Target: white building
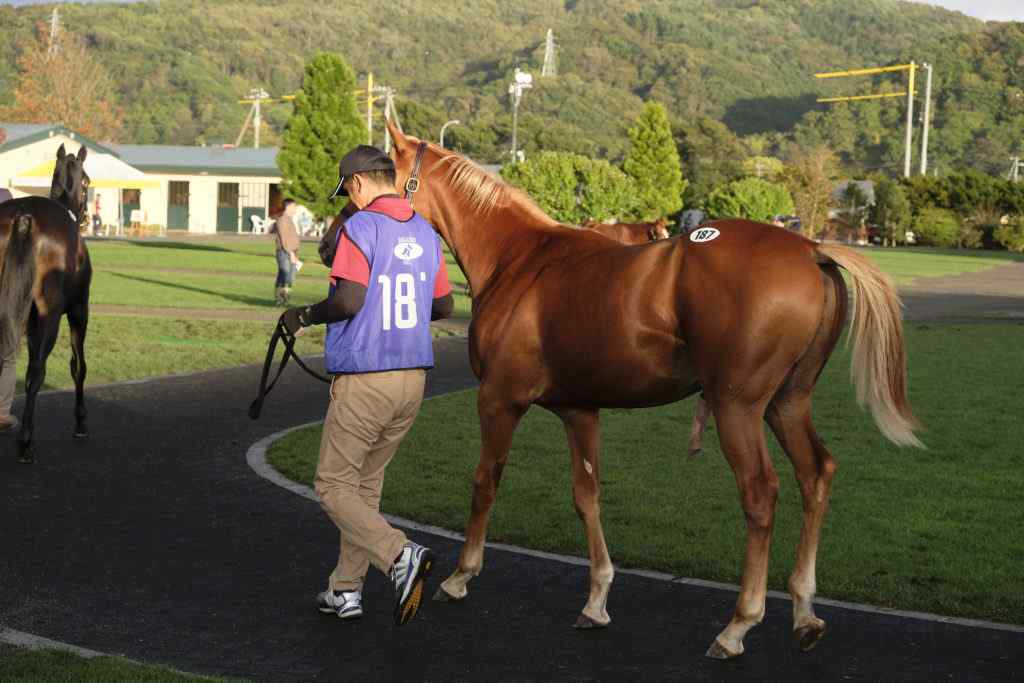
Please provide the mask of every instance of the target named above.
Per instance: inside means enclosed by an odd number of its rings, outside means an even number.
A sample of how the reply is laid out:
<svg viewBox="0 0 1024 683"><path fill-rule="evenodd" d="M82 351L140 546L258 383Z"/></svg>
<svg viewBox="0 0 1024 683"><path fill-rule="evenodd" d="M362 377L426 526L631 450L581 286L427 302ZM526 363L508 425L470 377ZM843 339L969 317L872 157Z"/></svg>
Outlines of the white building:
<svg viewBox="0 0 1024 683"><path fill-rule="evenodd" d="M67 152L76 153L82 144L90 150L85 165L91 179L89 214L94 213L98 197L101 223L108 226L126 226L135 211L142 224L195 233L240 232L251 230L251 215L266 217L281 204L280 173L276 165L277 148L262 149L147 145L106 145L95 142L57 124L0 124L7 138L0 144L0 187L9 188L14 196L48 194L57 150L63 143Z"/></svg>

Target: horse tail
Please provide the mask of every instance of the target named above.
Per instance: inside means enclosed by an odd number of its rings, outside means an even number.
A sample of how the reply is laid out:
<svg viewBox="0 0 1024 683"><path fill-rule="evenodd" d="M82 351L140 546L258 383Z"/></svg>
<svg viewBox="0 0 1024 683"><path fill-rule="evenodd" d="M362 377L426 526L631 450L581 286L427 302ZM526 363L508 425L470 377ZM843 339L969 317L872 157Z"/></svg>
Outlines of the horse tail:
<svg viewBox="0 0 1024 683"><path fill-rule="evenodd" d="M0 350L10 349L17 343L20 333L26 322L32 303L32 290L36 274L36 265L33 246L32 229L34 221L30 214L20 213L15 215L11 225L11 230L4 255L0 267Z"/></svg>
<svg viewBox="0 0 1024 683"><path fill-rule="evenodd" d="M849 335L853 345L851 375L859 405L870 410L876 424L885 437L897 445L924 447L913 431L921 427L911 408L906 392L906 359L901 316L901 305L892 280L865 257L850 248L829 244L816 245L818 256L826 263L833 262L847 271L853 286L853 304L852 321Z"/></svg>

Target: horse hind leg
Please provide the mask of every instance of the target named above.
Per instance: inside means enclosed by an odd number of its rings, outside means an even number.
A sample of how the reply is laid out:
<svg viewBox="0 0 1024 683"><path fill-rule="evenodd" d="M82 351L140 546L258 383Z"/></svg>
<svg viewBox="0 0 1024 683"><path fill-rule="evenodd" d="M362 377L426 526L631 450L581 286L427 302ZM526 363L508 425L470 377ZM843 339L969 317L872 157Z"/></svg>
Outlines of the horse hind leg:
<svg viewBox="0 0 1024 683"><path fill-rule="evenodd" d="M468 593L467 584L482 571L485 543L490 511L493 505L504 467L507 461L513 433L526 409L487 398L489 392L482 386L478 399L478 410L481 428L481 456L475 473L470 518L467 524L466 539L461 550L456 570L441 585L433 597L438 601L456 601L464 599Z"/></svg>
<svg viewBox="0 0 1024 683"><path fill-rule="evenodd" d="M612 621L607 611L607 601L614 574L614 569L607 549L600 517L600 432L598 412L593 410L568 410L559 412L566 429L572 462L573 497L574 506L584 525L587 538L590 563L590 587L588 599L574 626L578 628L605 627Z"/></svg>
<svg viewBox="0 0 1024 683"><path fill-rule="evenodd" d="M74 437L80 439L88 438L89 434L86 422L87 412L84 402L84 384L87 372L87 368L84 347L88 323L88 305L83 302L69 308L67 315L69 326L72 351L70 362L70 371L75 384L75 424Z"/></svg>
<svg viewBox="0 0 1024 683"><path fill-rule="evenodd" d="M811 417L811 396L818 377L838 341L846 314L846 296L841 276L833 268L821 274L826 283L824 310L819 328L811 344L766 408L766 420L792 464L801 493L803 512L801 529L794 568L787 585L793 601L793 632L801 650L808 651L817 645L826 632L826 623L815 615L813 605L816 588L816 559L821 530L828 506L832 482L837 465L814 428Z"/></svg>
<svg viewBox="0 0 1024 683"><path fill-rule="evenodd" d="M813 601L816 590L816 559L821 529L827 509L836 464L813 427L810 414L810 393L805 391L793 391L776 397L769 407L766 417L774 433L793 464L803 501L803 516L794 569L787 585L793 601L793 621L794 635L801 650L807 651L816 646L826 632L826 623L815 615Z"/></svg>
<svg viewBox="0 0 1024 683"><path fill-rule="evenodd" d="M694 458L702 451L703 436L708 418L710 414L710 408L702 393L697 399L697 403L691 429L691 433L688 444L688 452L690 459Z"/></svg>
<svg viewBox="0 0 1024 683"><path fill-rule="evenodd" d="M726 404L716 404L714 409L723 453L733 468L746 520L747 536L745 559L740 591L732 620L718 636L706 653L709 658L724 659L740 656L744 651L743 641L747 632L764 618L769 554L778 489L778 480L770 459L762 423L763 410L756 410L730 402Z"/></svg>
<svg viewBox="0 0 1024 683"><path fill-rule="evenodd" d="M28 344L29 358L25 385L26 395L20 434L18 440L18 462L31 463L34 459L34 446L33 442L35 409L37 396L45 380L46 370L45 366L46 360L55 345L59 329L59 315L40 315L34 307L28 322Z"/></svg>

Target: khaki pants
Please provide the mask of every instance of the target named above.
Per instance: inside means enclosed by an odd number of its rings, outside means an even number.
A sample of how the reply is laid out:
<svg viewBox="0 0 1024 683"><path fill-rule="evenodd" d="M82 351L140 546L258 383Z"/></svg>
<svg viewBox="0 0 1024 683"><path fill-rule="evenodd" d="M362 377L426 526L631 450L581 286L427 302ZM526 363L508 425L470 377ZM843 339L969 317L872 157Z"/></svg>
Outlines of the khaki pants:
<svg viewBox="0 0 1024 683"><path fill-rule="evenodd" d="M337 376L331 384L331 399L324 426L314 487L322 506L340 531L339 562L329 578L329 588L333 590L360 590L370 563L386 574L408 540L402 532L391 527L379 512L385 470L414 421L423 398L426 371L416 369Z"/></svg>
<svg viewBox="0 0 1024 683"><path fill-rule="evenodd" d="M0 360L0 422L7 422L15 393L16 381L16 368L20 339Z"/></svg>

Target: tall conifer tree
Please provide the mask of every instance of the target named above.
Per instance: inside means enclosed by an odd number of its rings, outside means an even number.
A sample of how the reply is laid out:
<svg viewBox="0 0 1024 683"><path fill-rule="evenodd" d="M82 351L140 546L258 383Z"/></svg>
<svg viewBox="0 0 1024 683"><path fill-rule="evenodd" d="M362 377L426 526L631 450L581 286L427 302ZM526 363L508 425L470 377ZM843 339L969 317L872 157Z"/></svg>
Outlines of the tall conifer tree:
<svg viewBox="0 0 1024 683"><path fill-rule="evenodd" d="M338 163L341 157L357 145L366 143L367 128L357 109L354 93L356 86L355 74L341 56L330 53L318 53L305 67L302 87L295 99L293 112L286 127L277 161L282 173L284 194L310 209L315 215L323 217L335 214L344 206L344 199L328 201L327 197L337 184Z"/></svg>
<svg viewBox="0 0 1024 683"><path fill-rule="evenodd" d="M658 102L649 100L629 131L631 147L623 163L623 169L636 183L638 211L642 220L652 220L674 214L682 208L682 195L687 183L682 177L680 159L665 108Z"/></svg>

